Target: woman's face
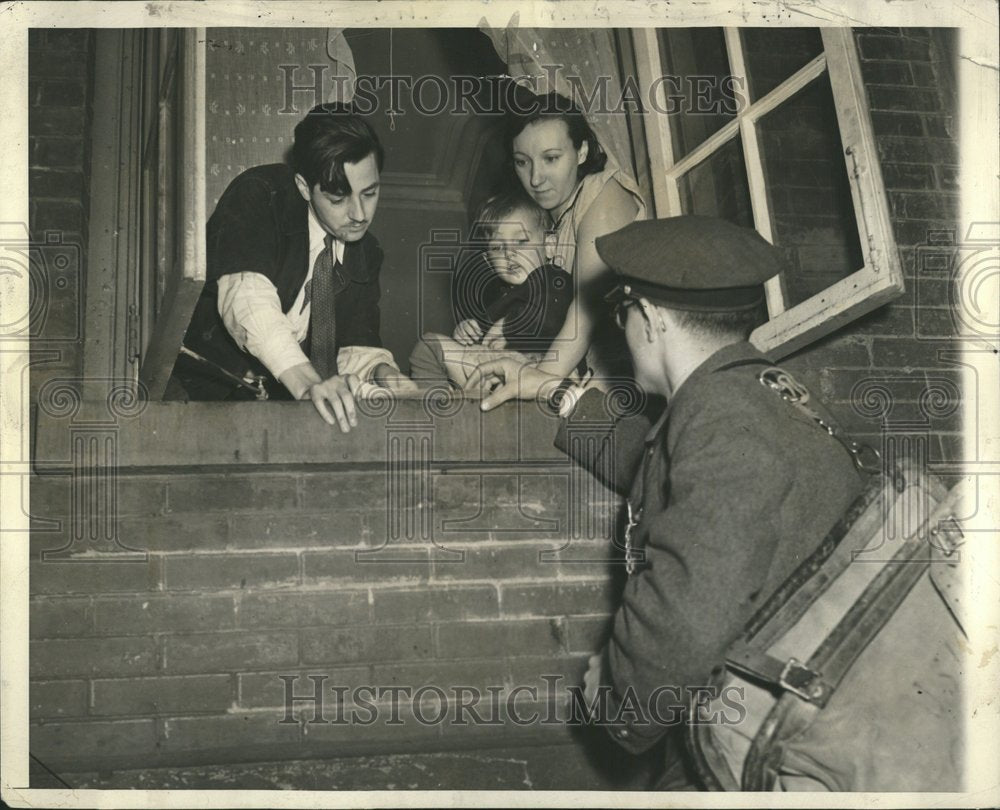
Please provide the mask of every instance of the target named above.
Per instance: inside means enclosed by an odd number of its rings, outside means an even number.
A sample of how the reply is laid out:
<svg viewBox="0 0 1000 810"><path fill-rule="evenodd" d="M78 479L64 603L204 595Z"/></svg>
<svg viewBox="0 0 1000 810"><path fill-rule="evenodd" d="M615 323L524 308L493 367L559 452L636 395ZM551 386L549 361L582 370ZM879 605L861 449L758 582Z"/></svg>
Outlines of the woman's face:
<svg viewBox="0 0 1000 810"><path fill-rule="evenodd" d="M551 212L569 201L577 185L577 167L587 159L588 145L585 140L577 150L573 145L566 122L557 118L537 120L527 125L513 140L513 162L516 173L525 190L541 207Z"/></svg>

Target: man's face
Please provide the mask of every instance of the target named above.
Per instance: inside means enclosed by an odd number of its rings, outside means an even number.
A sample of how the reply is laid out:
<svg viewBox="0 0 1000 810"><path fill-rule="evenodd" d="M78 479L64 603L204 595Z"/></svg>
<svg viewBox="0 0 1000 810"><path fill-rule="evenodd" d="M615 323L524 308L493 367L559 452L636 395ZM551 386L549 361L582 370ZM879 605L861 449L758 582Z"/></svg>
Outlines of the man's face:
<svg viewBox="0 0 1000 810"><path fill-rule="evenodd" d="M639 298L623 311L625 337L632 357L636 382L648 393L665 393L663 382L663 371L655 343L650 341L651 327L650 318L655 316L656 310L644 299Z"/></svg>
<svg viewBox="0 0 1000 810"><path fill-rule="evenodd" d="M327 232L343 242L352 242L360 240L368 230L377 207L379 196L379 173L374 153L370 154L358 162L344 164L345 175L351 189L350 194L342 196L323 191L317 182L311 190L302 176L297 174L295 178L300 192L311 208L318 221Z"/></svg>

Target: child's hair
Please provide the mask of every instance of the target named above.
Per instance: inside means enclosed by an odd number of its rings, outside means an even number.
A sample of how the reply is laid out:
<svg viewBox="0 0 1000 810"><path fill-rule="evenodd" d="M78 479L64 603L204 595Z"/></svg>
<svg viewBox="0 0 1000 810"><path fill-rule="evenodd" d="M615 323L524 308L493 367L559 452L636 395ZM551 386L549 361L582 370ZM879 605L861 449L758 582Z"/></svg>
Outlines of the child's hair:
<svg viewBox="0 0 1000 810"><path fill-rule="evenodd" d="M487 240L492 237L497 225L510 217L517 211L523 210L535 217L536 222L540 229L545 230L548 224L548 216L546 211L539 206L521 189L517 188L496 194L487 199L480 207L475 218L473 229L473 239Z"/></svg>

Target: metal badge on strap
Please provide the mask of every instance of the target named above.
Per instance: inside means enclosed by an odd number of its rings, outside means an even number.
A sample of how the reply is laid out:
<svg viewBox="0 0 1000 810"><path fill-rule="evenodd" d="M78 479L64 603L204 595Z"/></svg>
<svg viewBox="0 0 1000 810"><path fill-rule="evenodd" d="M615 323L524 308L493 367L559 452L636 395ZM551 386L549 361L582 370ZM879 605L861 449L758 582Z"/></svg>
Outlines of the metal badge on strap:
<svg viewBox="0 0 1000 810"><path fill-rule="evenodd" d="M630 576L634 574L638 567L638 564L644 561L644 555L636 551L633 547L632 541L635 528L639 525L642 517L642 506L634 510L630 499L626 501L628 522L624 533L625 547L624 558L625 556L626 573Z"/></svg>
<svg viewBox="0 0 1000 810"><path fill-rule="evenodd" d="M842 445L851 456L857 469L870 474L882 472L881 456L874 448L856 442L847 437L839 427L826 419L808 405L810 394L807 388L785 370L773 365L758 373L758 382L780 394L781 398L801 411Z"/></svg>

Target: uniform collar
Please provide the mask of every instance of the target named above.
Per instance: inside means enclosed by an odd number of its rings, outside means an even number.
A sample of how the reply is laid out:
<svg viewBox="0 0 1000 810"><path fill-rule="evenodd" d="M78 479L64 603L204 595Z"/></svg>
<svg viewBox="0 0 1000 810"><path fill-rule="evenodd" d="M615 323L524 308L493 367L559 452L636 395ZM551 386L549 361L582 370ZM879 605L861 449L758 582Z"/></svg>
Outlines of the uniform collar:
<svg viewBox="0 0 1000 810"><path fill-rule="evenodd" d="M676 410L678 402L682 402L688 392L694 389L698 381L716 372L735 366L742 365L756 361L774 364L768 357L746 341L741 341L720 348L710 356L690 374L670 399L663 413L647 434L645 441L649 444L657 440L665 425L671 412Z"/></svg>
<svg viewBox="0 0 1000 810"><path fill-rule="evenodd" d="M308 219L308 229L310 246L323 243L327 233L316 217L311 207L307 205ZM344 258L345 243L335 237L332 243L336 259L338 263L343 264Z"/></svg>

